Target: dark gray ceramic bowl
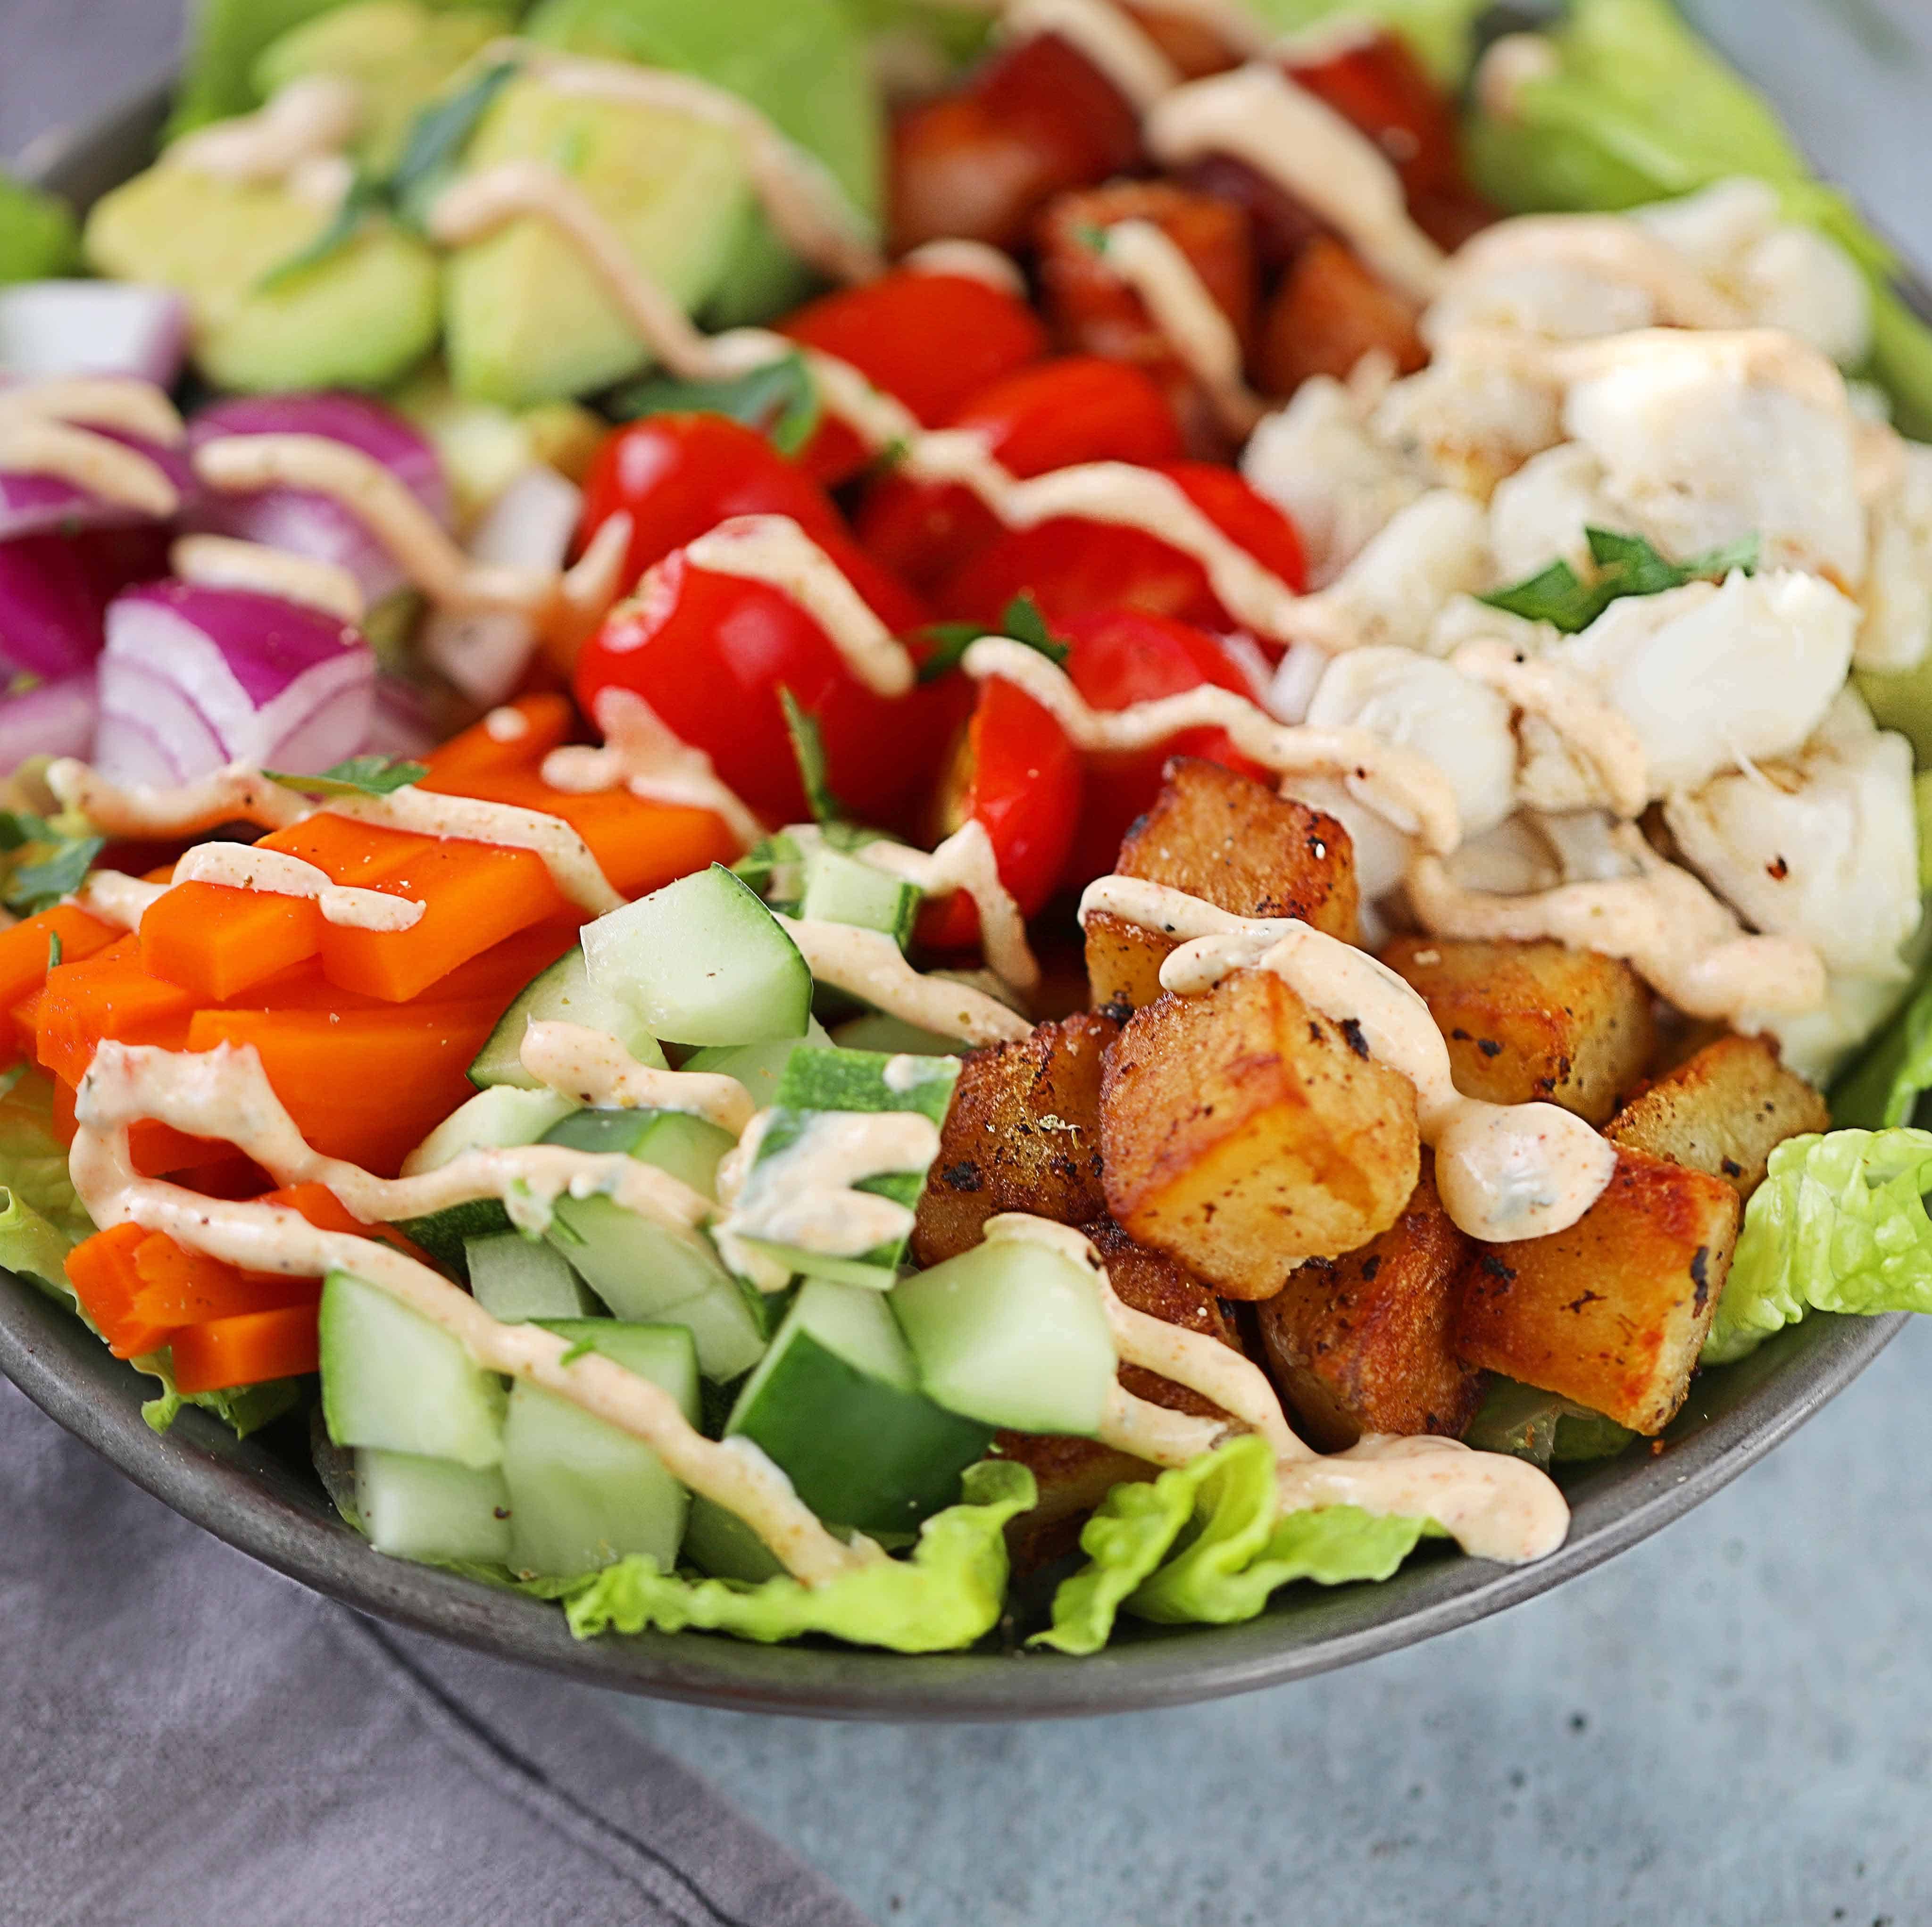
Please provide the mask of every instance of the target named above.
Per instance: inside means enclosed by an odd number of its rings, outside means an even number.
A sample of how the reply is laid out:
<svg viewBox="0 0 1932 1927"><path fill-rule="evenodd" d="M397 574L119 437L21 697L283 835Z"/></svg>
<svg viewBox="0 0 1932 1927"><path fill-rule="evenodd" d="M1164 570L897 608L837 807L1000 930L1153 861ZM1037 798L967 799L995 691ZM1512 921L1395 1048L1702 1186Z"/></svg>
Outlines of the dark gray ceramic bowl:
<svg viewBox="0 0 1932 1927"><path fill-rule="evenodd" d="M1782 1441L1871 1363L1904 1320L1814 1317L1740 1364L1702 1377L1657 1452L1641 1449L1567 1482L1574 1520L1566 1546L1540 1563L1515 1569L1435 1551L1379 1586L1287 1588L1262 1617L1244 1626L1156 1630L1129 1622L1107 1651L1086 1660L993 1650L914 1659L816 1644L767 1648L699 1633L573 1641L556 1608L375 1553L333 1513L297 1434L238 1440L200 1410L188 1410L166 1437L151 1432L139 1412L153 1384L117 1361L77 1322L20 1280L0 1272L0 1368L40 1407L157 1497L232 1545L352 1607L478 1648L625 1692L731 1707L847 1718L1016 1719L1117 1711L1229 1695L1348 1665L1467 1623L1546 1590L1624 1550L1697 1505ZM165 98L158 90L109 118L43 164L42 178L83 205L146 163L159 127Z"/></svg>

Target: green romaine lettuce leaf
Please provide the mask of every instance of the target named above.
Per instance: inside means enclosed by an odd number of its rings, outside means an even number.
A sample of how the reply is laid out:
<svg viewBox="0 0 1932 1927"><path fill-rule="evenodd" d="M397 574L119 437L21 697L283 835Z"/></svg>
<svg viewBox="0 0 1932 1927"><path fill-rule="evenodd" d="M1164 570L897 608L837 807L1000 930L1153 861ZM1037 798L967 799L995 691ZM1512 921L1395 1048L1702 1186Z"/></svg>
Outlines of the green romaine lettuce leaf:
<svg viewBox="0 0 1932 1927"><path fill-rule="evenodd" d="M1868 1314L1896 1311L1932 1311L1932 1222L1924 1200L1932 1185L1932 1131L1897 1128L1878 1131L1846 1129L1793 1137L1772 1151L1768 1176L1748 1203L1738 1245L1700 1361L1706 1365L1731 1362L1812 1310Z"/></svg>
<svg viewBox="0 0 1932 1927"><path fill-rule="evenodd" d="M1052 1605L1053 1626L1033 1642L1073 1654L1091 1653L1106 1644L1119 1609L1159 1623L1232 1623L1256 1617L1279 1587L1299 1578L1329 1585L1390 1577L1424 1533L1437 1530L1425 1520L1374 1515L1348 1506L1312 1509L1274 1519L1275 1467L1266 1441L1251 1435L1235 1440L1149 1482L1117 1485L1082 1533L1081 1545L1091 1563L1059 1587Z"/></svg>
<svg viewBox="0 0 1932 1927"><path fill-rule="evenodd" d="M1440 83L1448 88L1459 87L1468 73L1474 56L1474 23L1487 10L1486 0L1247 0L1252 10L1284 32L1294 32L1339 15L1368 18L1386 25L1406 41Z"/></svg>
<svg viewBox="0 0 1932 1927"><path fill-rule="evenodd" d="M74 272L79 256L77 226L67 203L0 172L0 283L42 279Z"/></svg>
<svg viewBox="0 0 1932 1927"><path fill-rule="evenodd" d="M1009 1568L1004 1529L1007 1521L1036 1503L1036 1489L1031 1473L1012 1463L989 1460L968 1469L962 1478L963 1502L927 1520L909 1559L888 1559L814 1589L788 1576L749 1586L720 1579L692 1580L661 1573L650 1560L635 1555L590 1576L570 1581L526 1582L521 1589L562 1601L573 1634L582 1639L611 1629L624 1633L697 1627L769 1644L816 1632L858 1644L911 1653L951 1650L970 1645L994 1627L1003 1609Z"/></svg>
<svg viewBox="0 0 1932 1927"><path fill-rule="evenodd" d="M293 1408L302 1395L300 1380L282 1378L245 1386L184 1395L178 1392L172 1379L170 1354L165 1350L131 1360L137 1369L160 1380L163 1389L158 1396L142 1404L142 1418L157 1434L166 1434L184 1407L192 1405L205 1410L243 1438Z"/></svg>

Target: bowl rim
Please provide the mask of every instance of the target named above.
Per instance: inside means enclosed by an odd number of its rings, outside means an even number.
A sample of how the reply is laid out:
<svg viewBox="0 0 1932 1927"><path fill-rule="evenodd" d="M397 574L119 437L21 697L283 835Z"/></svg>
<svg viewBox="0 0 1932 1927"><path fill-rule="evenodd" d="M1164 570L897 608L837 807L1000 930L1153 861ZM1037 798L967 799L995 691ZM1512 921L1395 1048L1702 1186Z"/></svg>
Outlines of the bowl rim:
<svg viewBox="0 0 1932 1927"><path fill-rule="evenodd" d="M573 1639L556 1606L376 1553L332 1513L313 1473L188 1407L166 1435L152 1431L140 1411L154 1383L112 1356L81 1322L29 1281L0 1271L0 1371L41 1410L158 1500L224 1542L345 1605L465 1646L610 1689L728 1709L846 1719L992 1721L1071 1717L1171 1706L1255 1690L1364 1661L1454 1629L1556 1587L1649 1536L1696 1506L1778 1445L1866 1369L1906 1322L1906 1314L1860 1319L1816 1314L1769 1341L1748 1360L1695 1380L1690 1402L1660 1440L1565 1480L1574 1513L1568 1541L1546 1560L1515 1568L1461 1556L1418 1558L1378 1586L1287 1588L1261 1617L1240 1626L1152 1629L1129 1625L1104 1652L1080 1659L1007 1650L911 1656L814 1642L767 1647L700 1632ZM170 88L158 82L88 124L37 143L24 171L82 208L145 162L166 118Z"/></svg>

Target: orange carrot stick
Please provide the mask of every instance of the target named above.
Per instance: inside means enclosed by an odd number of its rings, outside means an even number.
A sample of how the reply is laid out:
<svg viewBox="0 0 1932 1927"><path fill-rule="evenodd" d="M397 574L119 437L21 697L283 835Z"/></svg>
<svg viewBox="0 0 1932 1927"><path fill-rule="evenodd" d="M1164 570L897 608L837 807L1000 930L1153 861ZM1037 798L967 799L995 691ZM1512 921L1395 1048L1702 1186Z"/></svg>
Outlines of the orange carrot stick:
<svg viewBox="0 0 1932 1927"><path fill-rule="evenodd" d="M184 1394L223 1389L313 1372L319 1367L317 1314L313 1305L297 1305L224 1317L182 1328L173 1335L171 1341L173 1375L178 1389Z"/></svg>
<svg viewBox="0 0 1932 1927"><path fill-rule="evenodd" d="M321 1280L248 1272L205 1254L188 1251L164 1233L151 1234L134 1251L134 1264L140 1281L132 1299L132 1312L158 1328L172 1328L292 1305L319 1303Z"/></svg>
<svg viewBox="0 0 1932 1927"><path fill-rule="evenodd" d="M0 1007L10 1008L42 986L50 970L52 941L58 937L62 963L75 964L110 946L119 934L113 927L73 905L62 903L0 931Z"/></svg>
<svg viewBox="0 0 1932 1927"><path fill-rule="evenodd" d="M317 953L324 927L319 907L313 900L190 881L176 887L155 902L142 919L139 936L142 961L148 973L182 987L202 1002L225 1002Z"/></svg>
<svg viewBox="0 0 1932 1927"><path fill-rule="evenodd" d="M544 756L568 739L576 718L570 700L557 694L525 695L493 715L515 714L524 720L521 734L500 733L506 727L500 723L494 731L486 718L443 743L425 757L430 773L421 781L420 787L449 794L474 794L468 782L478 775L516 769L533 769Z"/></svg>
<svg viewBox="0 0 1932 1927"><path fill-rule="evenodd" d="M149 975L141 966L138 939L129 934L82 962L62 965L50 973L42 996L36 1039L38 1060L57 1077L76 1086L104 1038L179 1048L194 1004L191 996L180 987Z"/></svg>

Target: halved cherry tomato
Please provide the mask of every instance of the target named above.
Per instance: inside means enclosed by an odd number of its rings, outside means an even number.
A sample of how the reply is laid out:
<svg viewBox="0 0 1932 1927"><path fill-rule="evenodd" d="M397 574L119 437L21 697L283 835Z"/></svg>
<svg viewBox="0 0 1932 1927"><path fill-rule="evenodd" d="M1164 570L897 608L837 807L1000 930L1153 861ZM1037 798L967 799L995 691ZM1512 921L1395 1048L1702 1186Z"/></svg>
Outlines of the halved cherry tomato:
<svg viewBox="0 0 1932 1927"><path fill-rule="evenodd" d="M1082 779L1079 756L1053 715L1016 685L996 676L980 685L974 713L951 757L936 802L935 841L976 820L986 828L1001 880L1025 916L1042 907L1060 880L1079 817ZM978 940L977 912L963 892L928 906L918 926L921 942L940 951L970 949Z"/></svg>
<svg viewBox="0 0 1932 1927"><path fill-rule="evenodd" d="M1211 589L1206 572L1193 556L1140 529L1069 517L1006 532L950 574L934 596L943 616L993 625L1016 595L1030 595L1050 621L1057 624L1080 615L1120 609L1139 610L1220 631L1236 626ZM1205 517L1295 591L1306 586L1306 565L1300 539L1291 521L1231 469L1199 462L1149 464L1170 478Z"/></svg>
<svg viewBox="0 0 1932 1927"><path fill-rule="evenodd" d="M854 675L832 640L800 604L776 586L692 566L681 548L662 561L634 598L612 611L580 655L574 683L579 703L591 715L602 689L617 685L641 694L678 738L709 753L722 780L772 822L800 820L807 808L778 692L782 685L819 724L834 791L862 820L888 822L938 763L957 699L938 685L896 700L879 696ZM848 568L848 577L889 628L900 634L918 627L922 613L910 595L861 555L871 577L892 592L869 586L864 571ZM842 567L859 553L846 538L820 538Z"/></svg>
<svg viewBox="0 0 1932 1927"><path fill-rule="evenodd" d="M1080 463L1110 460L1149 464L1176 459L1182 451L1173 409L1156 384L1139 368L1094 355L1073 355L1049 361L1005 376L976 393L945 425L979 432L1002 467L1022 479ZM989 510L965 487L888 475L871 489L856 520L859 538L868 551L915 587L926 589L998 534L1000 526Z"/></svg>
<svg viewBox="0 0 1932 1927"><path fill-rule="evenodd" d="M1084 700L1095 710L1116 711L1210 684L1249 696L1248 682L1217 639L1196 627L1138 610L1121 610L1064 619L1056 625L1058 637L1070 646L1066 670ZM1144 751L1086 756L1081 820L1064 880L1078 888L1114 868L1120 842L1131 824L1151 806L1160 789L1162 768L1169 757L1183 755L1210 760L1266 781L1268 772L1238 751L1224 730L1207 727L1184 730Z"/></svg>
<svg viewBox="0 0 1932 1927"><path fill-rule="evenodd" d="M1044 355L1048 346L1046 328L1024 301L975 277L899 270L871 283L820 297L777 324L778 332L856 367L873 385L898 400L926 427L936 427L978 388ZM799 458L806 472L830 487L860 472L869 456L851 428L830 418L823 423Z"/></svg>

